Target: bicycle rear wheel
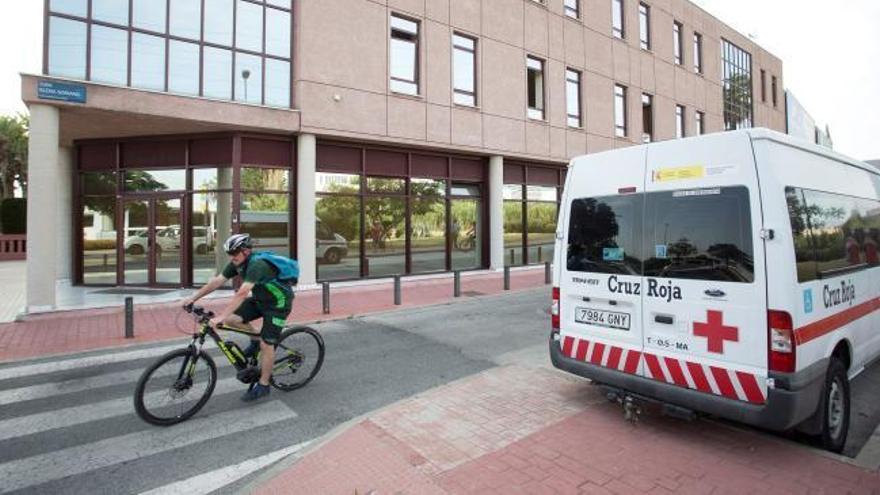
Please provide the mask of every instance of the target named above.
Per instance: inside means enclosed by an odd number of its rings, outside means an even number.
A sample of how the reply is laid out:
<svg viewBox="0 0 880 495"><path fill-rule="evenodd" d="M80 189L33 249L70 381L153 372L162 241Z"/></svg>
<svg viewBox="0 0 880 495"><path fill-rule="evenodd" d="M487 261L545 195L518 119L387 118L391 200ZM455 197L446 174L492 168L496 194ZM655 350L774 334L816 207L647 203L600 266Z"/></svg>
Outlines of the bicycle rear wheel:
<svg viewBox="0 0 880 495"><path fill-rule="evenodd" d="M212 358L205 351L200 351L197 358L191 347L168 352L143 372L137 384L134 397L135 410L140 418L149 423L160 426L167 426L179 423L189 418L201 409L210 397L216 385L217 373L216 366Z"/></svg>
<svg viewBox="0 0 880 495"><path fill-rule="evenodd" d="M284 391L290 391L303 387L312 380L319 371L322 365L324 357L324 341L320 334L315 330L309 327L292 327L283 331L275 352L275 362L270 382L272 386Z"/></svg>

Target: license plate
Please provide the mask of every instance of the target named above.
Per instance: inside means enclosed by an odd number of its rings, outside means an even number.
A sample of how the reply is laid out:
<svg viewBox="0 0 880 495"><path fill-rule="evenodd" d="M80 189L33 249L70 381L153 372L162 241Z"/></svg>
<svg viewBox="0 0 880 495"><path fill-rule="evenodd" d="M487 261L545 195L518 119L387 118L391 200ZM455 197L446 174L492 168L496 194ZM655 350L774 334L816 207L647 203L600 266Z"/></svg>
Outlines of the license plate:
<svg viewBox="0 0 880 495"><path fill-rule="evenodd" d="M581 323L617 329L630 330L630 315L626 313L614 312L589 308L575 307L575 321Z"/></svg>

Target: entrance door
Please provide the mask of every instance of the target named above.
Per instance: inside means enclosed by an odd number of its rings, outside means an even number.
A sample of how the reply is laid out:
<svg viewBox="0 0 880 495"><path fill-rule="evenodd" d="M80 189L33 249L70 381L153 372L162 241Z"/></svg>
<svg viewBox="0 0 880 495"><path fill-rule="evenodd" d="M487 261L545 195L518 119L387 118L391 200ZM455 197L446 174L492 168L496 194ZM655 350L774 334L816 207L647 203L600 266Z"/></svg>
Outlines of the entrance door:
<svg viewBox="0 0 880 495"><path fill-rule="evenodd" d="M135 200L125 200L123 222L124 248L123 285L180 286L183 260L182 253L182 244L184 240L182 234L182 196L156 196Z"/></svg>

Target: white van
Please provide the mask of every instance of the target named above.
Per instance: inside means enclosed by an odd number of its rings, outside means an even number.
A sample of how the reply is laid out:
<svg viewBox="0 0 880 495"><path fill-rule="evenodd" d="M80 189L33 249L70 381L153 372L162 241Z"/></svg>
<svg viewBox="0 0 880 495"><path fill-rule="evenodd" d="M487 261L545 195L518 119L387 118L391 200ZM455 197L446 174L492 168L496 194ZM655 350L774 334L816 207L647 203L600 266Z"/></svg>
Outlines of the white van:
<svg viewBox="0 0 880 495"><path fill-rule="evenodd" d="M575 158L569 167L557 226L550 353L554 366L606 386L613 397L661 402L667 410L686 413L703 412L775 430L799 429L820 436L825 449L840 451L846 440L850 414L849 381L880 355L880 267L877 249L880 233L880 173L873 167L772 131L751 129L655 143Z"/></svg>

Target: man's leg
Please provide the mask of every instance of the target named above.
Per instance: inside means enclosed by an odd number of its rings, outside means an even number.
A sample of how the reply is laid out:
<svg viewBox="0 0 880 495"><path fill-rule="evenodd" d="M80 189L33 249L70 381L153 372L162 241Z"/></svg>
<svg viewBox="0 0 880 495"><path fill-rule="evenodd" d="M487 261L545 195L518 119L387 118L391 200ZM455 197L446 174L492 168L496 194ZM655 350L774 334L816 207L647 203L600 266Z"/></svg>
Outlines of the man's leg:
<svg viewBox="0 0 880 495"><path fill-rule="evenodd" d="M259 382L263 385L268 386L270 382L274 361L275 349L274 344L269 344L262 340L261 339L260 344L261 375Z"/></svg>
<svg viewBox="0 0 880 495"><path fill-rule="evenodd" d="M250 341L249 346L243 350L244 357L249 358L256 354L260 348L259 343L259 331L249 323L260 316L253 300L249 298L242 303L242 304L234 313L230 315L224 320L224 324L242 329L252 334Z"/></svg>

